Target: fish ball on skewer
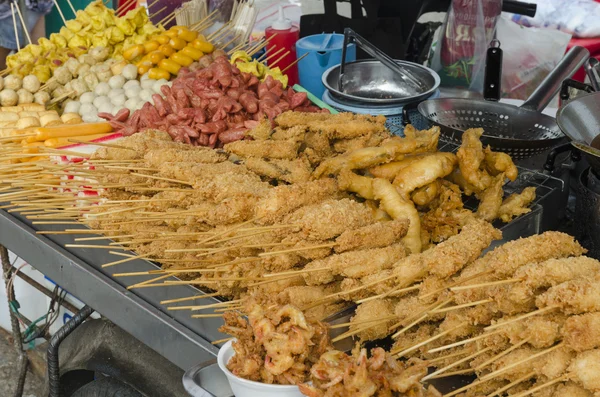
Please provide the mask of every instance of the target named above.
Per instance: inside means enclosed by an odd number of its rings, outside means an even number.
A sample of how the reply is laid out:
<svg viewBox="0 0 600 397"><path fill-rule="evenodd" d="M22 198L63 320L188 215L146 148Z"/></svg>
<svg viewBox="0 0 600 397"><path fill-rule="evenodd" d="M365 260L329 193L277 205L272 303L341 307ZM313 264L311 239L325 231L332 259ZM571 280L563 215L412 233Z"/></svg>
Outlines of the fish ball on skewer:
<svg viewBox="0 0 600 397"><path fill-rule="evenodd" d="M33 103L34 99L32 93L25 89L22 88L17 91L18 99L18 103L21 104L29 104Z"/></svg>
<svg viewBox="0 0 600 397"><path fill-rule="evenodd" d="M17 105L19 99L18 95L14 90L9 88L6 88L0 92L0 105L4 107L9 106L13 106Z"/></svg>
<svg viewBox="0 0 600 397"><path fill-rule="evenodd" d="M15 92L22 88L22 80L19 76L13 75L9 75L4 78L4 87L5 89L9 89L15 91Z"/></svg>
<svg viewBox="0 0 600 397"><path fill-rule="evenodd" d="M41 85L39 79L34 75L28 75L23 78L23 88L33 94L34 94L39 90Z"/></svg>

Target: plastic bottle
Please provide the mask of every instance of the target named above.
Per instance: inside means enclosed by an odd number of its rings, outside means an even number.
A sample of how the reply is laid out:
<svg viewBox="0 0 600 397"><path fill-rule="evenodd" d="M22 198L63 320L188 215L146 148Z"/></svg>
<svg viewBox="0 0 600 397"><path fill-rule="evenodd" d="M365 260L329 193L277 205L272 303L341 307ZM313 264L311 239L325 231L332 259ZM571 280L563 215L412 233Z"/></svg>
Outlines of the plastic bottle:
<svg viewBox="0 0 600 397"><path fill-rule="evenodd" d="M265 36L268 39L275 35L267 44L267 57L283 48L283 50L268 60L268 66L270 66L284 54L289 51L289 54L284 57L274 65L282 70L296 60L296 43L299 39L299 27L292 24L290 20L285 18L282 6L279 6L279 13L278 18L270 27L265 30ZM298 83L298 72L297 65L295 64L284 73L288 75L288 87Z"/></svg>

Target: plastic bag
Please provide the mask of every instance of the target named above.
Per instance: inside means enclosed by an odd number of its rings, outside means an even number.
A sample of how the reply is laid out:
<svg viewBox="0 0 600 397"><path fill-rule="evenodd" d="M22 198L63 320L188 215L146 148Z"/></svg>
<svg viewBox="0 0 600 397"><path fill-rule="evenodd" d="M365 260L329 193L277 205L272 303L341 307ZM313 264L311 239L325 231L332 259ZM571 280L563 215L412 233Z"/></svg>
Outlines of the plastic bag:
<svg viewBox="0 0 600 397"><path fill-rule="evenodd" d="M579 38L591 38L600 36L600 4L592 0L528 0L528 2L537 4L537 11L534 18L518 15L513 15L512 20L523 26L544 27L560 30L573 35Z"/></svg>
<svg viewBox="0 0 600 397"><path fill-rule="evenodd" d="M489 44L493 38L496 22L501 13L502 2L498 0L453 0L442 28L442 34L435 47L434 55L431 61L431 66L440 76L442 86L464 88L474 91L482 92L486 52Z"/></svg>
<svg viewBox="0 0 600 397"><path fill-rule="evenodd" d="M496 38L500 41L503 52L502 95L504 97L519 99L527 99L534 90L563 57L571 37L571 35L555 30L532 28L526 28L513 22L503 15L497 22Z"/></svg>

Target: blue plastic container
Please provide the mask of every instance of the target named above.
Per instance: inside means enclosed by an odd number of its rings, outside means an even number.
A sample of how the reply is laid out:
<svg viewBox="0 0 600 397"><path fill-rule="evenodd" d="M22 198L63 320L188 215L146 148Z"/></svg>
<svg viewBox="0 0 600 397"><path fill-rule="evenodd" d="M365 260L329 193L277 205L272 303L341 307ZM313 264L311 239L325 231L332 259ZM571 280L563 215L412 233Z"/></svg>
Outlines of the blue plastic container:
<svg viewBox="0 0 600 397"><path fill-rule="evenodd" d="M307 53L309 54L299 62L298 66L300 85L305 88L319 98L321 98L325 90L322 80L322 75L328 68L341 63L342 51L344 36L341 34L323 34L325 33L305 37L296 42L296 47L297 57L299 58ZM355 44L349 44L346 57L346 62L351 62L356 60L356 48Z"/></svg>

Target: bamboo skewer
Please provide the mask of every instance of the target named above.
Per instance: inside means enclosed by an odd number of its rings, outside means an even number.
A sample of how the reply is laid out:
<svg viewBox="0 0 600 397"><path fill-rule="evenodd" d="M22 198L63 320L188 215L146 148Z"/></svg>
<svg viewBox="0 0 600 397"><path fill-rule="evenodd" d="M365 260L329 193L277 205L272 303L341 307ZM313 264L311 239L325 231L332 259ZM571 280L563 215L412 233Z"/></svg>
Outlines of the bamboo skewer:
<svg viewBox="0 0 600 397"><path fill-rule="evenodd" d="M64 15L59 5L57 0L53 0L53 1L58 12L63 22L63 24L66 24L66 20Z"/></svg>
<svg viewBox="0 0 600 397"><path fill-rule="evenodd" d="M291 53L291 51L286 51L286 52L274 61L268 65L270 66L268 67L273 68L277 66L275 65Z"/></svg>
<svg viewBox="0 0 600 397"><path fill-rule="evenodd" d="M389 316L381 318L366 320L355 322L349 321L351 322L342 323L328 326L331 329L343 328L346 327L356 325L360 325L368 323L377 322L382 322L390 320L397 318L397 316L393 315L395 316Z"/></svg>
<svg viewBox="0 0 600 397"><path fill-rule="evenodd" d="M276 51L271 54L268 54L268 52L265 52L262 57L264 57L263 59L258 62L264 63L278 55L286 49L283 46Z"/></svg>
<svg viewBox="0 0 600 397"><path fill-rule="evenodd" d="M439 362L440 361L444 361L448 359L460 356L465 356L463 355L468 354L468 351L460 351L448 355L435 358L436 359L427 360L427 364L431 366L435 363Z"/></svg>
<svg viewBox="0 0 600 397"><path fill-rule="evenodd" d="M436 379L448 377L471 374L474 372L472 369L462 369L464 370L459 370L452 372L448 372L441 374L440 374L428 379Z"/></svg>
<svg viewBox="0 0 600 397"><path fill-rule="evenodd" d="M282 68L281 72L284 73L289 69L306 57L309 53L307 52L299 58L298 58L283 69Z"/></svg>
<svg viewBox="0 0 600 397"><path fill-rule="evenodd" d="M539 309L535 311L526 314L509 320L497 323L487 327L483 329L487 331L495 329L524 319L537 315L542 314L555 309L559 308L559 306L550 306L543 309Z"/></svg>
<svg viewBox="0 0 600 397"><path fill-rule="evenodd" d="M487 395L486 397L493 397L497 395L501 395L503 392L507 391L518 384L531 378L536 374L536 371L532 371L521 377L501 388Z"/></svg>
<svg viewBox="0 0 600 397"><path fill-rule="evenodd" d="M489 347L478 351L466 357L459 360L439 369L432 373L422 378L421 383L427 380L436 378L436 375L442 374L448 370L453 368L476 357L489 351L493 348ZM469 370L472 371L474 370Z"/></svg>
<svg viewBox="0 0 600 397"><path fill-rule="evenodd" d="M450 288L450 290L454 292L458 291L465 290L480 288L491 286L494 286L514 283L516 282L523 281L523 279L521 278L515 278L511 279L503 280L498 281L482 283L455 287Z"/></svg>
<svg viewBox="0 0 600 397"><path fill-rule="evenodd" d="M159 10L149 16L150 19L156 16L162 12L166 9L167 9L167 6L162 7L160 10Z"/></svg>
<svg viewBox="0 0 600 397"><path fill-rule="evenodd" d="M425 309L417 313L390 327L390 331L410 320L416 317L421 316L415 321L414 321L407 326L401 330L392 335L393 340L394 339L415 325L429 317L429 312L431 310L443 307L451 301L451 298L440 303L436 302Z"/></svg>
<svg viewBox="0 0 600 397"><path fill-rule="evenodd" d="M396 350L392 350L390 353L399 357L401 357L408 353L409 353L415 350L448 334L468 324L466 322L459 325L448 330L442 332L426 340L408 348L400 351Z"/></svg>
<svg viewBox="0 0 600 397"><path fill-rule="evenodd" d="M15 14L15 9L14 11L15 4L14 6L13 2L10 2L11 8L11 12L13 21L13 25L17 47L19 49L21 48L20 43L19 37L17 24ZM57 0L53 0L55 1Z"/></svg>
<svg viewBox="0 0 600 397"><path fill-rule="evenodd" d="M476 301L454 306L432 310L431 313L440 313L457 310L469 307L477 306L483 304L489 303L495 301L492 299L483 299L485 300Z"/></svg>
<svg viewBox="0 0 600 397"><path fill-rule="evenodd" d="M225 48L237 40L241 35L239 34L237 35L235 35L232 39L228 41L220 47L220 48L224 50Z"/></svg>
<svg viewBox="0 0 600 397"><path fill-rule="evenodd" d="M511 352L517 349L530 341L530 337L516 344L487 360L483 363L474 368L475 371L481 370L494 362L499 359L505 356Z"/></svg>
<svg viewBox="0 0 600 397"><path fill-rule="evenodd" d="M74 17L76 16L76 11L71 1L72 0L66 0L73 13Z"/></svg>
<svg viewBox="0 0 600 397"><path fill-rule="evenodd" d="M330 244L325 244L307 247L303 247L285 250L275 251L260 253L259 256L262 257L276 255L293 252L310 250L314 249L325 248L329 248L333 247L338 244L336 243L328 243Z"/></svg>
<svg viewBox="0 0 600 397"><path fill-rule="evenodd" d="M227 342L230 340L235 339L234 337L227 337L229 338L225 338L218 340L216 340L210 343L214 345L222 343Z"/></svg>
<svg viewBox="0 0 600 397"><path fill-rule="evenodd" d="M181 298L166 300L161 301L160 304L165 304L181 302L199 299L201 299L218 296L220 294L216 293L210 293L208 294L202 295L198 295L194 296Z"/></svg>
<svg viewBox="0 0 600 397"><path fill-rule="evenodd" d="M126 0L124 3L119 6L115 12L115 15L120 16L120 15L123 11L137 1L135 0Z"/></svg>
<svg viewBox="0 0 600 397"><path fill-rule="evenodd" d="M488 332L484 333L476 337L471 338L453 343L429 350L428 353L433 353L449 349L455 347L464 345L481 339L498 334L499 333L503 332L503 330L496 330L498 331Z"/></svg>
<svg viewBox="0 0 600 397"><path fill-rule="evenodd" d="M23 30L27 39L29 44L31 45L32 43L32 41L28 30L23 17L22 13L18 4L15 4L15 8L21 22L21 26L23 27Z"/></svg>
<svg viewBox="0 0 600 397"><path fill-rule="evenodd" d="M561 382L567 381L569 379L568 375L564 375L562 376L554 379L528 390L515 395L514 397L523 397L534 393L540 390Z"/></svg>

